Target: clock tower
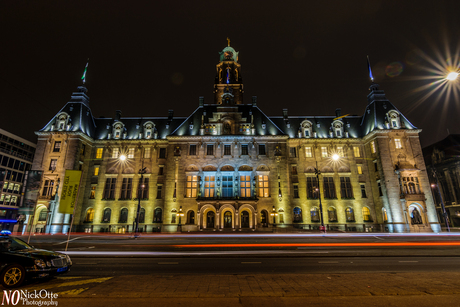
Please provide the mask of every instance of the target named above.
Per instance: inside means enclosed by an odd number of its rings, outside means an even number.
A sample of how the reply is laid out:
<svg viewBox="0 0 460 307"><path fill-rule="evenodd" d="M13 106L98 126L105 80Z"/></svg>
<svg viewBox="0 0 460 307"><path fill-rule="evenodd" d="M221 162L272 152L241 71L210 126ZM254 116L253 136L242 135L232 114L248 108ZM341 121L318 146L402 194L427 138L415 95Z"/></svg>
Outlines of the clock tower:
<svg viewBox="0 0 460 307"><path fill-rule="evenodd" d="M243 104L243 86L241 74L241 66L238 62L238 53L230 45L230 41L227 37L228 42L228 46L224 48L220 53L220 61L216 66L216 75L214 89L215 99L214 97L215 104L224 105L228 105Z"/></svg>

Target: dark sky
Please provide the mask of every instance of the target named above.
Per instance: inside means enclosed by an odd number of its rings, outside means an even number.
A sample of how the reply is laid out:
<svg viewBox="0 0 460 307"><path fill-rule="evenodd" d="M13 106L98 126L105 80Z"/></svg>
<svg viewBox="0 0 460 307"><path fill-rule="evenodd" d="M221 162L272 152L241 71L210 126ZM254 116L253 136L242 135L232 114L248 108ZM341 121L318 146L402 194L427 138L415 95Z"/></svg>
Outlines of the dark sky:
<svg viewBox="0 0 460 307"><path fill-rule="evenodd" d="M268 115L282 115L282 108L289 108L289 115L333 115L336 108L342 108L342 114L362 115L366 106L369 83L366 56L369 55L376 80L385 91L388 99L416 126L423 129L421 135L422 145L426 146L445 137L448 133L460 133L458 122L460 112L459 99L446 93L459 93L455 86L442 94L444 86L430 95L430 81L421 78L437 75L425 69L454 63L459 54L460 30L460 1L403 1L352 0L327 1L115 1L0 1L0 128L36 142L34 132L42 128L64 105L79 85L86 61L90 57L87 79L91 106L94 116L114 117L115 110L122 110L122 116L167 116L167 109L174 109L176 116L188 116L198 105L198 96L205 96L205 103L213 103L212 93L218 54L227 44L226 38L230 37L232 46L238 51L245 88L245 102L250 104L251 96L258 96L258 106Z"/></svg>

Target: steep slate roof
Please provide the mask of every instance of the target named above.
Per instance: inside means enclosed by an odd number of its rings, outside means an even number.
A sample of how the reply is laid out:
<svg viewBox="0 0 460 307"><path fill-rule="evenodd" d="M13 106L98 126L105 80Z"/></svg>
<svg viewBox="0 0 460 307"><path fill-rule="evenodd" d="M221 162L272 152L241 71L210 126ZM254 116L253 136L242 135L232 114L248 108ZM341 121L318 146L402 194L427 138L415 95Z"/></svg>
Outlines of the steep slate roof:
<svg viewBox="0 0 460 307"><path fill-rule="evenodd" d="M401 128L412 129L418 129L413 125L412 125L396 107L386 98L383 90L379 90L379 85L374 83L370 87L371 91L368 96L368 105L362 118L362 135L366 135L373 131L377 129L386 129L387 115L389 111L393 110L397 111L400 115Z"/></svg>
<svg viewBox="0 0 460 307"><path fill-rule="evenodd" d="M303 121L308 120L312 125L312 133L316 132L318 138L331 138L332 124L336 121L343 122L343 133L348 132L348 138L361 138L375 130L388 129L388 112L392 110L398 111L401 125L400 129L418 129L408 121L385 96L384 91L378 89L378 84L371 84L366 110L363 116L347 116L335 119L341 115L331 116L288 116L286 109L284 116L268 116L255 104L241 104L225 106L221 105L200 103L197 109L188 117L173 117L171 110L168 117L141 117L103 118L93 118L89 104L89 98L86 94L87 89L83 86L78 87L79 91L72 94L71 99L52 119L40 132L50 132L52 125L56 123L57 116L63 111L70 115L70 132L81 132L96 140L108 139L108 134L113 132L113 125L117 122L121 122L124 126L125 139L139 139L144 131L144 123L152 122L158 135L157 139L164 139L168 136L200 136L200 130L203 116L203 123L207 125L215 112L240 113L245 122L250 124L252 114L255 131L255 136L287 136L291 138L297 138ZM265 123L265 129L261 128Z"/></svg>

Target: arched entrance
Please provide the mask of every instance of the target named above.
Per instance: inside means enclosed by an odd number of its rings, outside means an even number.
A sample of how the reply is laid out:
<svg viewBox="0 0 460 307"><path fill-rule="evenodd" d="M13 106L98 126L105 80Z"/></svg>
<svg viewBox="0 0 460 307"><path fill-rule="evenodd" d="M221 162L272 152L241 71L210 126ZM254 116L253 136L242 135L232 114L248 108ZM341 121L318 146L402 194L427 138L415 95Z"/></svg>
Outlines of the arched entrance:
<svg viewBox="0 0 460 307"><path fill-rule="evenodd" d="M247 211L243 211L241 215L241 228L249 228L250 226L249 216L249 212Z"/></svg>
<svg viewBox="0 0 460 307"><path fill-rule="evenodd" d="M232 228L232 212L228 211L227 210L224 214L224 228Z"/></svg>
<svg viewBox="0 0 460 307"><path fill-rule="evenodd" d="M215 222L215 213L213 211L209 211L207 214L206 221L206 228L214 228Z"/></svg>

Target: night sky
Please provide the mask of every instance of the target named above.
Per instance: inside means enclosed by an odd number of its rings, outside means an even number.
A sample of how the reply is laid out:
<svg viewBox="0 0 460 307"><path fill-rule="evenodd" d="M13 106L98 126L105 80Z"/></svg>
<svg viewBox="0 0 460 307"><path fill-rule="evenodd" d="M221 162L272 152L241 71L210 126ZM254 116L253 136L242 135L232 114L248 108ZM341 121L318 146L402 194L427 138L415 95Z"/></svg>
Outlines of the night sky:
<svg viewBox="0 0 460 307"><path fill-rule="evenodd" d="M88 94L94 117L114 117L115 110L122 110L122 116L167 116L169 109L173 109L175 116L188 116L198 105L198 96L205 96L205 103L213 103L213 87L218 54L227 44L227 37L231 38L231 45L239 54L245 91L245 103L251 103L251 96L258 96L258 106L269 116L282 115L282 108L288 108L290 115L335 115L335 108L342 108L342 114L362 115L366 107L370 84L366 56L369 55L376 83L380 84L390 101L416 126L423 129L421 136L422 146L426 146L447 136L447 129L452 133L460 133L458 122L460 110L457 83L443 84L434 92L432 82L442 78L448 65L456 66L460 52L460 1L378 1L372 0L306 1L109 1L0 1L0 128L36 142L34 131L41 129L65 104L79 85L86 61L90 58L87 79Z"/></svg>

